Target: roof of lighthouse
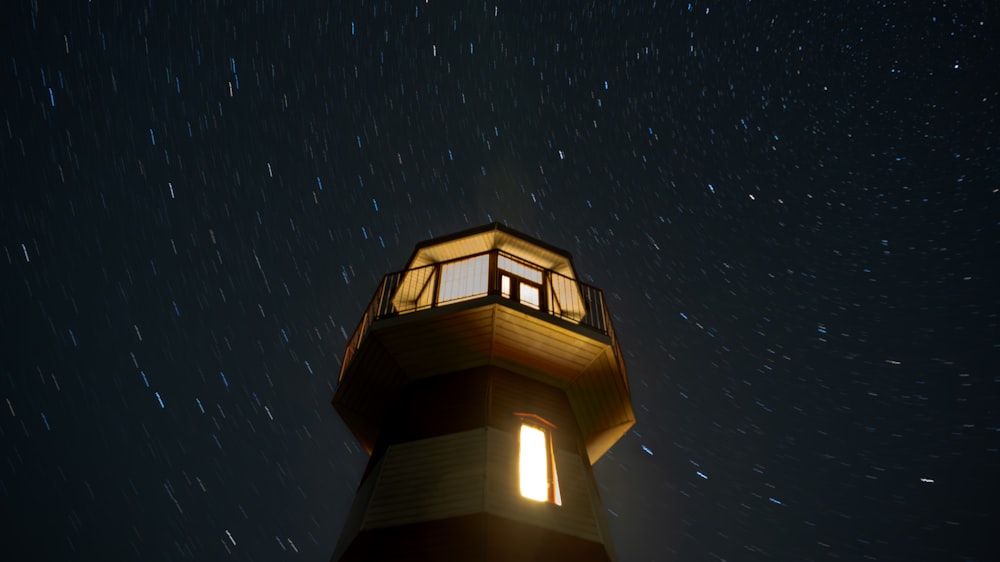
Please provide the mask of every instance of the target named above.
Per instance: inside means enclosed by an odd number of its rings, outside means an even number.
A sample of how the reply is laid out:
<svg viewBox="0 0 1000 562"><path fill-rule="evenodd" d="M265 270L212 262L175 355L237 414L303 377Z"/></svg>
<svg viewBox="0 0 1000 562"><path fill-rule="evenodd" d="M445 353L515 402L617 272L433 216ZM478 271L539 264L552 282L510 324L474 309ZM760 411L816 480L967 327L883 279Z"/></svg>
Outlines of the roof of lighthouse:
<svg viewBox="0 0 1000 562"><path fill-rule="evenodd" d="M407 270L435 263L439 263L496 249L501 250L542 267L571 278L576 278L570 253L499 223L494 222L489 224L417 243L406 267Z"/></svg>

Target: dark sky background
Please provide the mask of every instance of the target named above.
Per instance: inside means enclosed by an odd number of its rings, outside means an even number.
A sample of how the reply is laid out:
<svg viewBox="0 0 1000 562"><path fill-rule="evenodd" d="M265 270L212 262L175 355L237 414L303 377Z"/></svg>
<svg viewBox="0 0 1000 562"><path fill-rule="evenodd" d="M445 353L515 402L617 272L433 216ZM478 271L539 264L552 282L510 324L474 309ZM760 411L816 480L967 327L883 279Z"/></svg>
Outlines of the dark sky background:
<svg viewBox="0 0 1000 562"><path fill-rule="evenodd" d="M367 458L329 404L345 344L383 273L401 269L417 241L497 220L572 252L581 277L605 290L625 355L639 423L595 468L621 562L684 560L996 560L1000 462L1000 118L1000 21L996 2L483 2L332 2L10 1L0 17L0 263L4 291L0 297L0 504L4 560L326 560L332 552Z"/></svg>

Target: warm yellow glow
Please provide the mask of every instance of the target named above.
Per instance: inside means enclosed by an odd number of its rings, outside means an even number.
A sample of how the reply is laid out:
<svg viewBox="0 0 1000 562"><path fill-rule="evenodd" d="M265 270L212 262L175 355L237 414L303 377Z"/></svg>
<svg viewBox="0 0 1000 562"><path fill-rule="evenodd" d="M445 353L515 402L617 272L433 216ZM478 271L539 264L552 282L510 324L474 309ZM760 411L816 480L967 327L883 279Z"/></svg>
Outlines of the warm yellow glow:
<svg viewBox="0 0 1000 562"><path fill-rule="evenodd" d="M512 285L516 283L519 302L535 309L540 309L540 292L539 288L522 280L513 281L509 275L501 274L500 280L501 282L501 295L510 299L512 292Z"/></svg>
<svg viewBox="0 0 1000 562"><path fill-rule="evenodd" d="M501 253L498 257L498 267L513 274L538 284L542 284L542 271L525 263L519 261L515 261Z"/></svg>
<svg viewBox="0 0 1000 562"><path fill-rule="evenodd" d="M520 434L520 463L519 467L520 479L520 490L523 497L538 501L549 501L548 452L546 432L538 428L522 424Z"/></svg>
<svg viewBox="0 0 1000 562"><path fill-rule="evenodd" d="M440 286L438 298L439 304L461 301L485 295L488 289L489 265L489 258L486 254L463 260L442 264L441 269Z"/></svg>
<svg viewBox="0 0 1000 562"><path fill-rule="evenodd" d="M519 295L521 303L536 309L538 309L540 305L539 292L538 288L522 282L519 286Z"/></svg>

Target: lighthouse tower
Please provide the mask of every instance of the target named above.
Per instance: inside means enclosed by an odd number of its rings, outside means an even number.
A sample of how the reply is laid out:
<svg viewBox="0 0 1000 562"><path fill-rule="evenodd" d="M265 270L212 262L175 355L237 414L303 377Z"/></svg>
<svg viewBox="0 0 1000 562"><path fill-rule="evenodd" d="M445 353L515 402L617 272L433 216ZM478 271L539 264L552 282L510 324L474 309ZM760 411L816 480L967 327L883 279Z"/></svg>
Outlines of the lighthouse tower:
<svg viewBox="0 0 1000 562"><path fill-rule="evenodd" d="M616 559L591 466L635 423L626 372L602 291L578 280L569 253L496 223L419 243L404 270L384 276L345 351L333 405L370 457L332 560L591 561Z"/></svg>

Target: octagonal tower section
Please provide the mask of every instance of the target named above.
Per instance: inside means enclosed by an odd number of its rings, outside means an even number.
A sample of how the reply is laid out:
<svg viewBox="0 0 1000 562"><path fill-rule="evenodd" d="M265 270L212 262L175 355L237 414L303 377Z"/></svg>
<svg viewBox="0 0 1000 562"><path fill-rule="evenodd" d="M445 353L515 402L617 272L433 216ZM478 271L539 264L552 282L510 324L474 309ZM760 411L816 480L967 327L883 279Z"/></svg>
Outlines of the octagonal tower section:
<svg viewBox="0 0 1000 562"><path fill-rule="evenodd" d="M601 290L579 281L569 253L502 225L495 223L417 244L404 270L384 276L347 346L332 404L371 457L332 560L614 560L614 552L591 467L635 422L626 371Z"/></svg>

